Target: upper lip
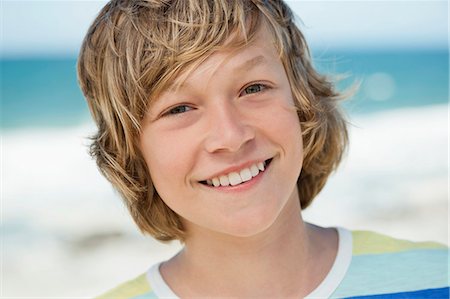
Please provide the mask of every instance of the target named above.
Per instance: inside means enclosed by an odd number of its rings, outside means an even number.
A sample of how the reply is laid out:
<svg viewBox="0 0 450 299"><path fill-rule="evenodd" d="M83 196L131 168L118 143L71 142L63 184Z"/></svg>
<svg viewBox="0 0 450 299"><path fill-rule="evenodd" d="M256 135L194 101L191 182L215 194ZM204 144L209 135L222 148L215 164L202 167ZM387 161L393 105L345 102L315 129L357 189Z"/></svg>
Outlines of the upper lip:
<svg viewBox="0 0 450 299"><path fill-rule="evenodd" d="M232 172L238 172L243 169L251 166L260 162L263 162L269 159L257 159L255 160L247 161L247 162L232 166L217 172L207 178L207 179L203 180L204 181L206 181L208 179L212 179L218 177L223 176L221 175L226 175Z"/></svg>

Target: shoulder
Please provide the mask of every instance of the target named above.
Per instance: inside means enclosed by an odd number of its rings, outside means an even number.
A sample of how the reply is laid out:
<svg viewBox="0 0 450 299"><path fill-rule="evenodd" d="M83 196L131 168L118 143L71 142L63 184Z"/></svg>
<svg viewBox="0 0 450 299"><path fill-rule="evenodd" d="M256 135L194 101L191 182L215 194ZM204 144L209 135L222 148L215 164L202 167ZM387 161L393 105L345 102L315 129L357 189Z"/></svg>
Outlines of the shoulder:
<svg viewBox="0 0 450 299"><path fill-rule="evenodd" d="M449 251L447 246L434 242L416 242L394 238L389 236L373 232L365 231L354 231L352 234L353 240L352 267L361 271L377 271L387 277L393 276L394 280L408 279L409 281L416 279L421 280L425 272L428 280L443 280L448 264L448 257Z"/></svg>
<svg viewBox="0 0 450 299"><path fill-rule="evenodd" d="M336 297L344 297L395 294L402 294L406 298L429 298L429 296L438 296L432 298L439 298L443 294L448 294L448 280L447 275L449 250L447 246L434 242L416 242L394 238L386 235L368 231L352 231L352 256L350 264L345 276L335 294Z"/></svg>
<svg viewBox="0 0 450 299"><path fill-rule="evenodd" d="M132 299L137 298L141 299L145 298L146 299L157 298L153 292L149 284L145 273L123 283L103 294L94 299Z"/></svg>
<svg viewBox="0 0 450 299"><path fill-rule="evenodd" d="M442 244L434 242L415 242L406 240L398 239L382 234L370 231L352 231L353 245L353 255L383 254L400 252L418 250L429 251L438 250L442 250L446 251L448 248Z"/></svg>

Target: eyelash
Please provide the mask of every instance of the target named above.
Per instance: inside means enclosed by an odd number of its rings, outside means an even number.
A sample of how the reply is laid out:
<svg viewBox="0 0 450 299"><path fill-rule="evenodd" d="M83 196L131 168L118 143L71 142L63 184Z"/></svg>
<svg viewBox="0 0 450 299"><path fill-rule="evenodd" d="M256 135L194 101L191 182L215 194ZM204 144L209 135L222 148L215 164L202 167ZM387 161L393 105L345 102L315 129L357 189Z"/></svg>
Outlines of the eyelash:
<svg viewBox="0 0 450 299"><path fill-rule="evenodd" d="M249 88L252 87L257 86L261 89L255 92L244 94L244 95L248 95L262 92L269 88L267 85L260 83L252 83L244 88L240 94L240 96L243 96L243 93Z"/></svg>
<svg viewBox="0 0 450 299"><path fill-rule="evenodd" d="M163 113L162 116L175 116L179 114L182 114L193 109L191 106L185 104L181 104L171 108L166 112ZM185 107L188 109L182 112L177 112L175 111L181 108L181 107Z"/></svg>

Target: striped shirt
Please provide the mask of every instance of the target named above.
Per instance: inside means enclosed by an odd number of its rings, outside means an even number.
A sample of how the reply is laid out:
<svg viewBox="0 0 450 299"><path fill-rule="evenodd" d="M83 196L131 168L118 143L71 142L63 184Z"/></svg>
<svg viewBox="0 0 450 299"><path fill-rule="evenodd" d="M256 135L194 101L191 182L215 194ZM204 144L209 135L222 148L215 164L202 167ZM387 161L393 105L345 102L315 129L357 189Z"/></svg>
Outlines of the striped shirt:
<svg viewBox="0 0 450 299"><path fill-rule="evenodd" d="M351 231L338 227L339 243L337 256L331 269L325 278L317 288L305 298L311 299L318 298L350 298L373 299L387 298L391 299L404 298L449 298L449 251L447 247L433 242L413 242L396 239L376 233L367 231ZM178 298L164 281L159 271L159 264L155 264L145 273L120 285L96 299L142 299L165 298Z"/></svg>

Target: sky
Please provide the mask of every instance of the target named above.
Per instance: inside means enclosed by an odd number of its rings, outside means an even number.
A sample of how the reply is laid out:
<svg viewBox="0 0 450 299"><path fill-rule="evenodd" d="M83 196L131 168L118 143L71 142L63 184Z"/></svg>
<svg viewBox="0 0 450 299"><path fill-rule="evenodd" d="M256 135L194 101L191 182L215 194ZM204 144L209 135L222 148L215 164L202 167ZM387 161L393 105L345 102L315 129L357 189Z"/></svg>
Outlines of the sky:
<svg viewBox="0 0 450 299"><path fill-rule="evenodd" d="M342 1L287 1L304 24L300 26L312 48L346 49L439 48L448 48L448 6L447 1L405 1L368 1L364 0ZM43 1L31 0L25 1L1 0L1 53L3 57L18 56L33 56L48 55L75 56L89 25L106 1Z"/></svg>

